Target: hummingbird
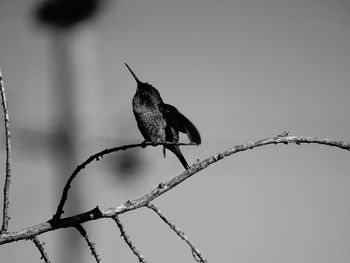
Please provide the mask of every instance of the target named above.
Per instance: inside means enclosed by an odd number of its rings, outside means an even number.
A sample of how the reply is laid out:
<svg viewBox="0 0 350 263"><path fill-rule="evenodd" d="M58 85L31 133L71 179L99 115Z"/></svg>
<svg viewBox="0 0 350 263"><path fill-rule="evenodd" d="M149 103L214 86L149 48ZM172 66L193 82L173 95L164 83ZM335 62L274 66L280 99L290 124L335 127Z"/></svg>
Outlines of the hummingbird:
<svg viewBox="0 0 350 263"><path fill-rule="evenodd" d="M174 106L164 103L158 90L146 82L139 81L139 79L126 62L126 66L136 81L137 85L136 92L132 100L133 112L139 129L146 142L170 142L179 143L179 132L187 134L189 141L198 145L201 143L201 138L199 132L192 122L181 113ZM175 154L185 169L189 169L189 165L180 150L179 145L164 145L162 150L165 158L166 148Z"/></svg>

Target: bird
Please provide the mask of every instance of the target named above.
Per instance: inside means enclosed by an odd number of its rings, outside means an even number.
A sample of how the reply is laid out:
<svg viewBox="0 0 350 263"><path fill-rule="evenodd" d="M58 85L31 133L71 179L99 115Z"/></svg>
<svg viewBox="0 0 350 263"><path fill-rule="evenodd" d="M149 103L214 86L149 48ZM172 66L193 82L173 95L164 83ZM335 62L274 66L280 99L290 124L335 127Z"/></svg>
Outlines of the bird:
<svg viewBox="0 0 350 263"><path fill-rule="evenodd" d="M146 142L158 143L161 142L168 142L179 143L179 132L185 133L188 137L190 142L197 145L201 144L201 137L199 132L195 126L190 120L177 110L177 108L169 104L164 103L158 90L147 82L142 82L133 71L126 62L124 63L137 83L136 92L132 100L132 106L134 115L139 129ZM163 154L165 158L166 149L167 149L174 153L186 170L190 168L178 145L163 145Z"/></svg>

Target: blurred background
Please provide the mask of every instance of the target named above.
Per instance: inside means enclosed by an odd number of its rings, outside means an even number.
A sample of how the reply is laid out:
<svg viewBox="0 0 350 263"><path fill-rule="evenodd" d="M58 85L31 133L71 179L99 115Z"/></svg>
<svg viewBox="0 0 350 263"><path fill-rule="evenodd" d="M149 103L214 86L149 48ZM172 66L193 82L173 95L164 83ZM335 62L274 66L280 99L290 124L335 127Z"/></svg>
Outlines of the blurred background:
<svg viewBox="0 0 350 263"><path fill-rule="evenodd" d="M86 1L2 0L0 11L0 63L6 87L10 113L13 153L13 174L10 192L10 232L49 220L55 212L65 181L74 168L91 154L110 147L143 141L132 112L131 101L137 85L123 63L128 62L140 79L158 88L165 102L173 104L195 124L201 133L203 143L198 147L183 147L182 151L189 164L240 143L276 135L286 130L292 135L316 136L350 141L350 3L343 0L252 0L218 1L188 0L169 1L153 0ZM279 145L264 147L235 155L213 165L158 199L154 202L198 247L209 262L294 262L350 262L350 166L348 152L320 145ZM111 154L92 164L80 174L73 183L65 209L65 216L87 211L97 205L103 208L116 206L128 200L137 198L182 172L183 168L174 155L168 154L164 160L160 146ZM151 210L141 209L120 216L130 237L149 262L193 262L191 251ZM138 262L125 244L115 223L111 220L101 220L83 224L95 242L103 262ZM52 262L95 262L75 229L65 229L40 235ZM40 256L32 242L17 242L0 246L0 262L40 262ZM1 185L4 181L5 141L1 135Z"/></svg>

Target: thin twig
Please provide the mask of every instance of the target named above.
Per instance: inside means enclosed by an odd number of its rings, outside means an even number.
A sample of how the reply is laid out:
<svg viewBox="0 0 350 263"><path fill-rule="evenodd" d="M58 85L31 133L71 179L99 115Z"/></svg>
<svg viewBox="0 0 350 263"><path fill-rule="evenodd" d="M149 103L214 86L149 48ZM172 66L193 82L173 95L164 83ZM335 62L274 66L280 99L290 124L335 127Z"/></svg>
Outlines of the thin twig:
<svg viewBox="0 0 350 263"><path fill-rule="evenodd" d="M150 202L178 185L195 174L204 169L208 166L230 155L240 152L267 145L281 144L296 143L297 145L305 143L321 144L335 147L350 151L350 143L322 138L295 136L276 136L274 137L260 140L234 146L225 150L222 152L215 154L200 162L195 163L190 169L177 176L165 183L160 183L155 189L135 200L126 202L118 206L118 207L105 209L101 211L98 207L84 213L65 218L60 219L56 221L52 220L33 226L24 229L17 232L5 233L0 234L0 245L3 244L29 238L40 234L58 229L70 227L86 222L103 218L112 218L120 214L146 206Z"/></svg>
<svg viewBox="0 0 350 263"><path fill-rule="evenodd" d="M52 221L56 221L62 217L60 216L64 213L63 208L63 207L67 199L68 192L72 182L79 172L84 169L87 165L95 160L97 160L97 161L105 155L110 153L115 152L122 150L126 150L131 148L152 146L165 145L196 145L193 143L181 143L161 142L157 143L147 142L142 142L142 143L126 145L112 148L103 150L97 153L92 155L85 160L84 162L77 166L77 167L70 176L63 190L62 196L56 212L52 219Z"/></svg>
<svg viewBox="0 0 350 263"><path fill-rule="evenodd" d="M147 263L146 259L144 257L136 248L133 244L130 238L126 233L123 225L119 219L118 216L116 216L112 218L114 219L114 220L118 226L120 230L121 234L121 235L124 239L124 240L127 244L131 250L137 257L139 261L139 262L143 263Z"/></svg>
<svg viewBox="0 0 350 263"><path fill-rule="evenodd" d="M32 240L33 242L39 251L41 255L41 259L43 259L45 263L49 263L51 262L48 257L47 253L45 252L44 245L45 243L40 241L37 236L35 236L31 238L31 242Z"/></svg>
<svg viewBox="0 0 350 263"><path fill-rule="evenodd" d="M9 218L10 220L9 213L9 192L11 177L11 137L9 123L9 119L8 106L5 91L5 87L3 81L1 69L0 67L0 89L2 101L2 105L4 116L5 133L6 143L6 171L4 189L3 212L3 220L1 230L0 232L3 233L7 232L8 228Z"/></svg>
<svg viewBox="0 0 350 263"><path fill-rule="evenodd" d="M154 211L176 234L190 246L193 255L195 260L204 263L208 262L207 261L202 255L200 251L198 249L188 238L183 231L182 231L171 222L154 204L149 203L147 206L148 207Z"/></svg>
<svg viewBox="0 0 350 263"><path fill-rule="evenodd" d="M94 257L97 263L100 263L101 261L101 259L96 250L96 248L95 244L91 239L87 233L86 231L81 224L79 224L75 226L75 227L84 238L87 243L87 244L90 249L91 253Z"/></svg>

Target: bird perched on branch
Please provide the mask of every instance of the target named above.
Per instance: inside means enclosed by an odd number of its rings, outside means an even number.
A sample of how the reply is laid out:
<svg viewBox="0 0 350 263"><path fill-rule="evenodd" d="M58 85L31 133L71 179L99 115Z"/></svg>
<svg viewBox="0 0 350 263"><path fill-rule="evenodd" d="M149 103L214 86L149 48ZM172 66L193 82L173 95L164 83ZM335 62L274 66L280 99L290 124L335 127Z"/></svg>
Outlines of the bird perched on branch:
<svg viewBox="0 0 350 263"><path fill-rule="evenodd" d="M199 145L201 142L200 134L194 124L178 111L174 106L164 103L158 90L151 85L147 83L140 81L136 75L129 66L125 63L126 66L136 81L137 83L137 89L132 101L133 110L138 127L146 142L170 142L179 143L179 132L186 133L191 143ZM164 157L166 148L175 154L185 169L189 169L189 166L181 152L178 145L165 145L163 149Z"/></svg>

